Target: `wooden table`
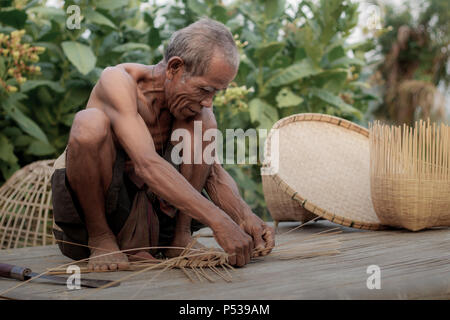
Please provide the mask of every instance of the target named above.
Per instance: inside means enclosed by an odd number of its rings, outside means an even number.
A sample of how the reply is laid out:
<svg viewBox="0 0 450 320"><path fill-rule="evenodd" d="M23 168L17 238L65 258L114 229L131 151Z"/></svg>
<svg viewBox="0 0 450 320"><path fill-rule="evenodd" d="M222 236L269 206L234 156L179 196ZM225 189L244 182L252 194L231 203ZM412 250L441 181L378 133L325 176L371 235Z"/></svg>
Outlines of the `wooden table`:
<svg viewBox="0 0 450 320"><path fill-rule="evenodd" d="M339 237L340 254L308 258L283 260L281 254L274 254L253 262L232 272L233 282L226 282L218 277L216 282L198 281L193 283L179 270L173 269L160 274L154 281L148 282L159 270L149 271L124 281L117 287L94 291L94 289L69 290L64 286L36 283L28 283L3 295L5 297L19 299L218 299L432 299L450 299L450 228L441 228L413 233L405 230L373 231L364 231L342 227L326 221L318 221L287 234L277 236L278 243L288 242L292 245L301 242L307 237L322 231L337 227L343 232L338 235L316 237L317 241L323 241L330 237ZM56 246L0 250L0 262L29 267L37 273L48 269L71 261L62 255ZM371 275L366 272L369 265L379 265L381 289L368 289L367 280ZM82 274L83 277L115 280L131 273L127 271L117 272ZM199 232L204 236L199 241L209 246L217 246L208 229L204 229ZM0 278L0 292L17 285L18 281ZM297 223L280 223L277 233L282 234L299 224Z"/></svg>

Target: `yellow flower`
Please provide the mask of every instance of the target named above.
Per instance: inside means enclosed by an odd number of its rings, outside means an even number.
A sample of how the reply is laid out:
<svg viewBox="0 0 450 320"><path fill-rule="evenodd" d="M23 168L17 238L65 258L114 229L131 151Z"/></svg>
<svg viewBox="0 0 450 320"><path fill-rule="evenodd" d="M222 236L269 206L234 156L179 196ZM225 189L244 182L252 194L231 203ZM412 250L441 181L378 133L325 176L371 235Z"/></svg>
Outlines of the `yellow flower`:
<svg viewBox="0 0 450 320"><path fill-rule="evenodd" d="M19 38L19 39L25 34L25 30L21 29L23 30L16 30L12 32L11 33L11 38Z"/></svg>
<svg viewBox="0 0 450 320"><path fill-rule="evenodd" d="M44 52L46 48L44 47L36 46L35 49L37 54L43 53Z"/></svg>
<svg viewBox="0 0 450 320"><path fill-rule="evenodd" d="M34 54L30 55L30 61L33 62L38 62L39 60L39 58L37 54Z"/></svg>
<svg viewBox="0 0 450 320"><path fill-rule="evenodd" d="M14 86L8 85L6 88L7 92L8 92L12 93L17 92L18 88Z"/></svg>
<svg viewBox="0 0 450 320"><path fill-rule="evenodd" d="M22 77L20 76L17 80L17 82L20 84L24 84L22 83L26 82L27 78L26 77Z"/></svg>

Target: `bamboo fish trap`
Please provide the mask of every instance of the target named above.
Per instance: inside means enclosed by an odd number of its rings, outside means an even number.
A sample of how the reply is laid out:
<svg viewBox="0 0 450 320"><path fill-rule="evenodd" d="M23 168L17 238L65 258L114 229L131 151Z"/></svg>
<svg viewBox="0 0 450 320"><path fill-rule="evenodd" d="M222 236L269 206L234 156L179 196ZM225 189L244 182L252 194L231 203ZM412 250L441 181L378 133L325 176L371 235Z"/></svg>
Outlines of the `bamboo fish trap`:
<svg viewBox="0 0 450 320"><path fill-rule="evenodd" d="M371 190L374 209L382 223L390 226L401 227L414 231L437 226L450 226L450 126L433 123L427 122L416 122L414 127L406 126L390 126L375 121L369 128L370 136Z"/></svg>
<svg viewBox="0 0 450 320"><path fill-rule="evenodd" d="M51 188L50 181L54 159L34 162L28 165L19 170L10 177L0 189L0 249L5 249L56 244L51 232L52 220Z"/></svg>

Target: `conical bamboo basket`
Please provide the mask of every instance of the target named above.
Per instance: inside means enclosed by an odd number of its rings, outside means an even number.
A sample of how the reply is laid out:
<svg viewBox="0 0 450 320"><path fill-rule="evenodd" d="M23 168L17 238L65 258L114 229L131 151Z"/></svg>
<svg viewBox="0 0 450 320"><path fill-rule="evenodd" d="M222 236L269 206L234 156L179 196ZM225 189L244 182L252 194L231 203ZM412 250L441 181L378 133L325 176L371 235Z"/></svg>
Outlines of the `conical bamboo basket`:
<svg viewBox="0 0 450 320"><path fill-rule="evenodd" d="M0 189L0 248L5 249L45 245L56 244L51 231L52 223L51 188L50 181L54 160L35 161L19 170L10 177Z"/></svg>
<svg viewBox="0 0 450 320"><path fill-rule="evenodd" d="M383 224L398 227L402 227L414 231L437 226L450 226L450 127L446 125L421 121L416 123L415 127L403 126L391 126L376 122L370 126L370 136L371 188L373 204L377 215Z"/></svg>
<svg viewBox="0 0 450 320"><path fill-rule="evenodd" d="M307 221L319 216L341 225L364 229L378 229L382 227L373 207L370 195L370 171L368 130L344 119L322 114L297 114L282 119L275 123L266 140L265 149L265 158L261 171L264 194L268 209L276 224L280 221Z"/></svg>

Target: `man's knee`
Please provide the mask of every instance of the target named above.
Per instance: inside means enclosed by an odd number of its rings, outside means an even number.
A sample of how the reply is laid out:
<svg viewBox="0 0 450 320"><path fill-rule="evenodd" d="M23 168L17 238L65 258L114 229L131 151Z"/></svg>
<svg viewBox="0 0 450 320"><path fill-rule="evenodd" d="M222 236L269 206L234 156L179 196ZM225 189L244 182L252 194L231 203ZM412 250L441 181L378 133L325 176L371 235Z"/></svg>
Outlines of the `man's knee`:
<svg viewBox="0 0 450 320"><path fill-rule="evenodd" d="M76 145L77 147L90 148L97 148L104 143L110 134L110 121L104 112L98 109L86 109L77 113L74 119L71 130L69 139L69 143L71 146Z"/></svg>

